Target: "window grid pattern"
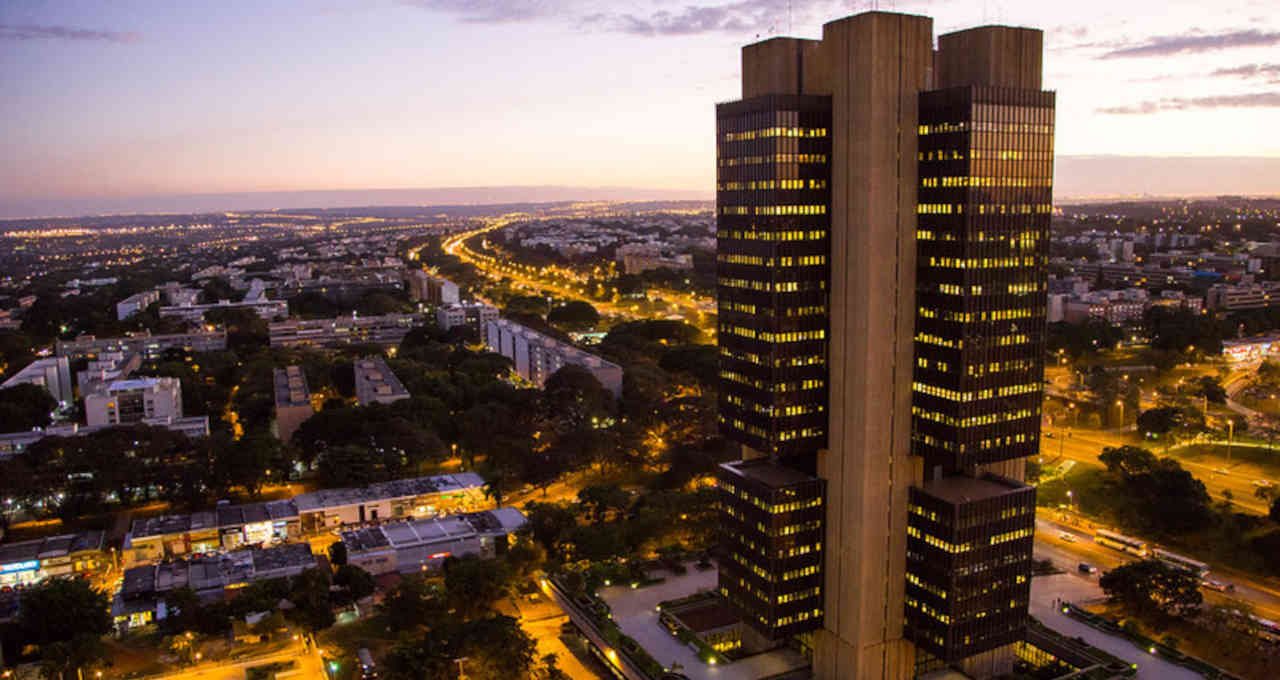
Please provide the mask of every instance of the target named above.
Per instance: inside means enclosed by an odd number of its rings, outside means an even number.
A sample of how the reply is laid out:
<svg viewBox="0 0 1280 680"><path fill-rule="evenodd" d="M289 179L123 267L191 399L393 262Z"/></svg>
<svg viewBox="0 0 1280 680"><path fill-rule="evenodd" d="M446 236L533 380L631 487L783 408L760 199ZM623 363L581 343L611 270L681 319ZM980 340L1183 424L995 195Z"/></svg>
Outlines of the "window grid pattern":
<svg viewBox="0 0 1280 680"><path fill-rule="evenodd" d="M919 212L917 240L917 307L913 407L913 450L926 458L926 466L941 465L948 469L1030 456L1038 451L1046 319L1046 269L1051 215L1054 93L996 88L954 88L920 94L920 155L919 204L949 208Z"/></svg>
<svg viewBox="0 0 1280 680"><path fill-rule="evenodd" d="M1020 640L1028 617L1035 510L1035 490L1024 486L1003 495L968 503L953 503L915 487L910 490L908 524L905 602L908 636L928 652L947 661L955 661ZM963 550L949 550L947 546L963 546Z"/></svg>
<svg viewBox="0 0 1280 680"><path fill-rule="evenodd" d="M1038 452L1046 319L1046 270L1052 199L1054 93L995 88L962 87L920 94L916 325L912 437L913 452L923 457L927 479L940 480L967 474L979 465L1024 458ZM1019 641L1026 623L1034 523L1035 489L989 475L1010 491L977 499L949 500L914 486L910 492L905 610L908 636L922 649L948 663Z"/></svg>
<svg viewBox="0 0 1280 680"><path fill-rule="evenodd" d="M727 438L761 452L780 456L809 455L826 445L827 405L826 365L829 297L830 98L821 96L773 95L717 105L717 284L721 383L719 406L720 430Z"/></svg>
<svg viewBox="0 0 1280 680"><path fill-rule="evenodd" d="M721 520L720 525L718 588L728 602L743 613L746 621L768 639L780 640L821 627L823 600L823 560L825 481L815 477L779 486L766 484L740 472L734 465L771 466L776 464L761 460L720 466L717 476Z"/></svg>

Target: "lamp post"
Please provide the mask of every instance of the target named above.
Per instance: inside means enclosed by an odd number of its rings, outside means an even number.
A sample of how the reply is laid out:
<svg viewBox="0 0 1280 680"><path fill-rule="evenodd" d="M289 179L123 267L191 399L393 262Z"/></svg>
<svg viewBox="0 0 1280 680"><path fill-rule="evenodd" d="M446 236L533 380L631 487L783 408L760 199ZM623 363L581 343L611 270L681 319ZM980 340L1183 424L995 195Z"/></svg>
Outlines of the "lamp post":
<svg viewBox="0 0 1280 680"><path fill-rule="evenodd" d="M1229 417L1227 421L1229 432L1229 441L1228 448L1227 465L1230 467L1233 448L1234 434L1234 419Z"/></svg>

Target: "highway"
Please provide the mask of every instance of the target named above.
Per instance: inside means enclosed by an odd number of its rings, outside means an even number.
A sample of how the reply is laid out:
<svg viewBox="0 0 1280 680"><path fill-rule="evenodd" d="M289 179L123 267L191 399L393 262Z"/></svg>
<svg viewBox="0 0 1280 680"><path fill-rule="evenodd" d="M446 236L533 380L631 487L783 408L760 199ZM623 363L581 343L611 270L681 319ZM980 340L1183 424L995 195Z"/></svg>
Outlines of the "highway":
<svg viewBox="0 0 1280 680"><path fill-rule="evenodd" d="M1035 555L1039 559L1051 559L1057 567L1077 574L1080 563L1087 563L1096 567L1102 572L1139 558L1095 543L1088 521L1073 515L1040 508L1036 523ZM1208 579L1236 586L1236 592L1228 596L1208 589L1202 589L1206 602L1216 604L1236 599L1250 603L1260 617L1280 621L1280 584L1273 580L1261 581L1235 570L1224 568L1209 562L1211 572ZM1097 576L1086 577L1096 582Z"/></svg>
<svg viewBox="0 0 1280 680"><path fill-rule="evenodd" d="M472 249L470 242L474 238L508 225L518 220L529 218L524 213L489 219L484 227L450 236L442 244L442 250L476 267L492 278L508 277L516 287L523 287L534 291L546 290L562 298L588 302L603 314L634 320L653 318L652 310L642 310L639 304L614 301L601 301L589 295L586 288L587 277L567 269L557 267L537 268L510 261L501 261L487 254L479 253ZM695 326L714 337L715 330L714 317L711 313L714 301L679 292L662 290L653 292L652 297L662 301L672 313L677 313Z"/></svg>
<svg viewBox="0 0 1280 680"><path fill-rule="evenodd" d="M1179 455L1179 447L1172 447L1167 455L1178 459L1181 465L1204 483L1206 489L1215 500L1227 500L1222 492L1230 490L1233 504L1240 509L1265 516L1269 510L1269 504L1255 497L1255 480L1268 479L1263 470L1255 465L1237 460L1228 465L1224 462L1209 464L1193 461ZM1044 428L1041 440L1041 458L1047 462L1060 458L1097 467L1101 466L1098 460L1103 448L1129 445L1142 446L1158 456L1166 455L1163 448L1138 441L1130 432L1111 432L1062 428ZM1248 446L1237 442L1236 447Z"/></svg>

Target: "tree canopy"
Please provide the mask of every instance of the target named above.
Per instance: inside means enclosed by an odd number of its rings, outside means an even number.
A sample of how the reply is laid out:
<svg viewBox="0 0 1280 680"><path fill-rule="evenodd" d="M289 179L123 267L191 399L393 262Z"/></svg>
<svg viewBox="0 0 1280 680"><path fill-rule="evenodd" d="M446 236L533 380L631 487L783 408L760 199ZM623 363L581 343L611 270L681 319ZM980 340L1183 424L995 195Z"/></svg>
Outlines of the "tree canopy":
<svg viewBox="0 0 1280 680"><path fill-rule="evenodd" d="M59 405L52 395L43 387L30 384L21 384L11 387L0 389L0 431L5 433L30 430L37 427L47 427L51 422L50 415Z"/></svg>
<svg viewBox="0 0 1280 680"><path fill-rule="evenodd" d="M547 322L565 331L587 331L593 329L600 320L600 316L595 307L585 301L568 301L550 310L547 316Z"/></svg>
<svg viewBox="0 0 1280 680"><path fill-rule="evenodd" d="M1139 447L1126 446L1117 448L1104 448L1099 460L1106 466L1113 480L1118 486L1117 492L1131 508L1130 516L1141 524L1141 528L1161 533L1176 533L1204 528L1212 523L1211 500L1203 483L1181 467L1179 462L1171 458L1158 458L1150 452Z"/></svg>
<svg viewBox="0 0 1280 680"><path fill-rule="evenodd" d="M17 623L26 641L39 646L69 642L81 636L103 636L112 630L109 599L106 594L94 589L87 580L75 578L53 578L24 589Z"/></svg>
<svg viewBox="0 0 1280 680"><path fill-rule="evenodd" d="M1126 563L1106 573L1099 579L1099 584L1112 601L1120 602L1142 614L1160 614L1168 616L1183 616L1196 612L1204 599L1200 591L1200 580L1196 575L1154 559Z"/></svg>

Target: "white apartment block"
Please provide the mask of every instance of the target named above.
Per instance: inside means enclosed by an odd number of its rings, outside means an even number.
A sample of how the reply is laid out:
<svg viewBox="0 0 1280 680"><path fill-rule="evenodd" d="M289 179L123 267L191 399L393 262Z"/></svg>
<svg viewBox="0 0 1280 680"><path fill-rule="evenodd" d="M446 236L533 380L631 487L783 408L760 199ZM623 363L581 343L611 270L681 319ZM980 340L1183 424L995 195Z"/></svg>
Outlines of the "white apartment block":
<svg viewBox="0 0 1280 680"><path fill-rule="evenodd" d="M509 320L499 319L487 322L486 343L491 351L501 354L514 362L516 373L538 386L542 386L548 378L563 366L571 364L579 366L592 373L602 385L616 397L621 395L623 371L621 367L600 357L540 333Z"/></svg>
<svg viewBox="0 0 1280 680"><path fill-rule="evenodd" d="M84 397L87 423L90 427L153 422L170 422L182 419L181 383L177 378L163 377L159 378L144 378L115 381L101 386L98 390Z"/></svg>
<svg viewBox="0 0 1280 680"><path fill-rule="evenodd" d="M43 387L63 406L69 405L74 399L72 389L69 362L66 357L51 357L34 361L0 385L0 388L8 388L23 384L30 384Z"/></svg>

